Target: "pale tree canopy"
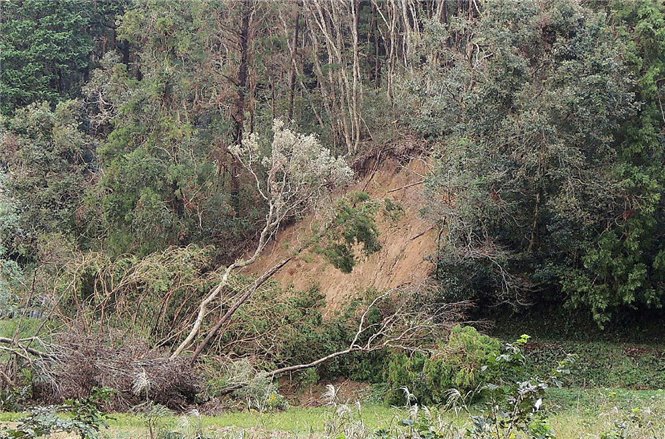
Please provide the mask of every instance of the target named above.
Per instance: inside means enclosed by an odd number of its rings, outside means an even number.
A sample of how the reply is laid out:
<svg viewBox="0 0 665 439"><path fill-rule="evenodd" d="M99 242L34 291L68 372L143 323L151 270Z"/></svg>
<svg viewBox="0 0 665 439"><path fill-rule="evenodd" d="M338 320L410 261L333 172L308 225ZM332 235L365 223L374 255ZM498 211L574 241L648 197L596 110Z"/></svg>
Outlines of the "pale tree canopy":
<svg viewBox="0 0 665 439"><path fill-rule="evenodd" d="M333 156L329 149L325 148L314 134L305 135L295 132L288 128L282 120L276 118L273 123L273 139L268 149L257 133L247 135L242 144L229 147L232 153L252 175L256 181L256 187L259 193L269 204L269 217L274 221L280 221L287 216L301 213L315 204L333 188L348 184L353 179L353 172L342 158Z"/></svg>
<svg viewBox="0 0 665 439"><path fill-rule="evenodd" d="M197 317L189 334L171 356L176 357L194 341L206 316L209 304L218 297L228 283L230 274L235 270L252 264L262 252L270 239L277 231L282 221L289 216L302 213L323 198L334 188L349 183L353 177L353 173L343 159L333 157L314 135L303 135L286 128L284 123L278 119L273 122L273 140L265 150L261 139L257 134L246 135L242 144L233 146L229 149L243 166L254 178L257 191L268 204L268 209L264 225L254 251L249 257L237 260L225 269L219 283L201 302ZM228 320L241 305L248 300L254 290L249 289L226 313L221 322ZM260 278L267 278L284 265L285 261ZM221 326L219 321L216 327Z"/></svg>

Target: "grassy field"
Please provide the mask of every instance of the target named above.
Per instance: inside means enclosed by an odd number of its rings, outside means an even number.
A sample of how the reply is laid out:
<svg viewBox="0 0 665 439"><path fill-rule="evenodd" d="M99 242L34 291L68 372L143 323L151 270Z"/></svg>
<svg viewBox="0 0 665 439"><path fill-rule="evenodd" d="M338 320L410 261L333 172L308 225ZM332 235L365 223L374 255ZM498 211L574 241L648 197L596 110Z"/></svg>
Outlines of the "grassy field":
<svg viewBox="0 0 665 439"><path fill-rule="evenodd" d="M116 414L110 422L110 428L104 431L104 438L135 439L150 438L148 425L151 424L155 437L169 431L182 433L192 438L197 430L203 431L208 438L236 437L241 438L268 438L272 437L293 438L318 438L331 437L326 434L326 427L340 421L333 407L304 408L294 407L286 411L273 413L234 412L213 416L165 416L149 419L138 415ZM638 439L652 439L665 437L665 390L644 391L609 389L556 389L551 391L548 405L552 412L551 421L559 439L583 439L600 438L601 433L609 431L614 424L626 421L630 431L630 418L642 417L643 423L655 422L654 427L647 433L635 433L626 437ZM371 404L361 406L360 412L355 411L353 420L362 422L368 431L394 426L408 415L404 409ZM466 417L449 412L444 412L440 415L448 422L461 426L465 425ZM21 414L3 412L0 416L0 422L15 422ZM62 435L54 437L61 438L75 437Z"/></svg>

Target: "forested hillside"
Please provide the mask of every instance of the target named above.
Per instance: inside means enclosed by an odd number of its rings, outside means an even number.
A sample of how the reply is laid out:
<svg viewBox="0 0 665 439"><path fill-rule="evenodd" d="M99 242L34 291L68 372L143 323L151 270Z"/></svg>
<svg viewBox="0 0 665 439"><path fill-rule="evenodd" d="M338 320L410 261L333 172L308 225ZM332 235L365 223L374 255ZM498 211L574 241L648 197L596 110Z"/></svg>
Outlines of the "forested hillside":
<svg viewBox="0 0 665 439"><path fill-rule="evenodd" d="M536 326L604 334L633 334L661 324L665 292L665 4L659 0L521 0L274 0L2 0L0 11L0 408L14 411L36 404L85 405L120 411L147 404L182 411L191 406L211 410L241 401L260 411L282 407L279 379L302 386L342 379L373 383L382 400L430 405L500 401L511 406L504 412L493 410L464 435L407 437L548 438L555 434L540 411L544 389L559 383L566 364L540 357L542 345L529 348L525 336L510 345L482 333L524 333ZM664 355L659 345L639 387L659 389ZM84 428L62 420L69 432Z"/></svg>

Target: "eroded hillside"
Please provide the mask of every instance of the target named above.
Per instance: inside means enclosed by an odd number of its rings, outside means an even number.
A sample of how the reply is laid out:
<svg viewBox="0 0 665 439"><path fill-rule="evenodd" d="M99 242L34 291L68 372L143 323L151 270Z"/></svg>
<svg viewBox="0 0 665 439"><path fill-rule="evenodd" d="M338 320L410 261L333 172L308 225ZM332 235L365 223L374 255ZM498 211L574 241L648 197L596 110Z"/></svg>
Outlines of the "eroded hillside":
<svg viewBox="0 0 665 439"><path fill-rule="evenodd" d="M294 260L274 277L283 285L303 289L317 286L325 295L331 309L335 309L359 291L370 288L382 290L424 281L435 267L430 259L436 248L436 228L419 214L424 202L423 179L428 170L428 164L423 158L415 158L405 163L391 158L383 161L372 171L350 187L348 191L364 191L378 199L389 199L401 206L404 212L397 220L390 220L379 216L381 250L360 260L351 273L347 274L336 269L322 258L309 252ZM254 274L262 273L280 260L288 256L297 243L311 235L309 228L315 213L295 224L284 228L251 269Z"/></svg>

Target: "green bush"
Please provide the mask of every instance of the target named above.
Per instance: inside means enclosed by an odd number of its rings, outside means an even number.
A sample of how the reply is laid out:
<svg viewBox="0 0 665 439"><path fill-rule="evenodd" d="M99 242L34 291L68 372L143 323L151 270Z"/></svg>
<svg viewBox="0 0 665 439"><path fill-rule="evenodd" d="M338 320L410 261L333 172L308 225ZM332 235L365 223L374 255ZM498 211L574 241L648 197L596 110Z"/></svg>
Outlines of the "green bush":
<svg viewBox="0 0 665 439"><path fill-rule="evenodd" d="M390 386L388 401L394 403L403 401L404 388L408 389L420 402L427 404L445 402L448 391L453 388L465 393L476 389L486 383L496 380L504 371L500 370L496 359L501 355L502 345L499 340L479 333L476 329L470 326L458 326L452 329L447 344L429 356L418 354L408 357L404 355L395 355L388 364L387 379Z"/></svg>
<svg viewBox="0 0 665 439"><path fill-rule="evenodd" d="M4 427L0 432L0 439L29 439L41 437L63 432L76 434L82 439L98 439L100 435L100 430L109 426L107 422L108 416L100 410L101 405L109 399L114 391L108 388L97 388L92 391L90 396L85 398L68 400L62 405L32 408L28 414L19 420L15 428Z"/></svg>
<svg viewBox="0 0 665 439"><path fill-rule="evenodd" d="M389 387L386 397L387 401L392 404L400 404L405 402L405 397L406 389L418 398L424 403L429 403L431 399L426 396L430 394L429 389L424 380L424 367L428 359L422 354L417 353L410 357L403 354L399 354L392 357L388 365L386 381Z"/></svg>

